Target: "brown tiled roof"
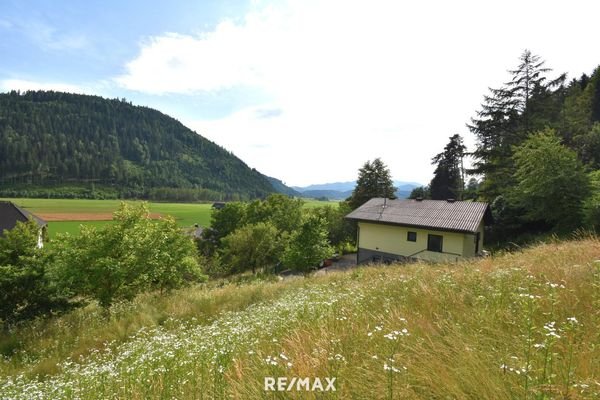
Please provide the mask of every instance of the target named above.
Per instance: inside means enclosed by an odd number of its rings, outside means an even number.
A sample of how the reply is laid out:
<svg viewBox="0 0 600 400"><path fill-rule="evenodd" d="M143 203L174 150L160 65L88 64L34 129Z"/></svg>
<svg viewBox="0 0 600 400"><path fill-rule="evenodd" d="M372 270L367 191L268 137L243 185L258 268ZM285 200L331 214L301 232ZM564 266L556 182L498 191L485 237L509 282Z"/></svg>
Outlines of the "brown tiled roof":
<svg viewBox="0 0 600 400"><path fill-rule="evenodd" d="M4 230L9 230L15 227L17 221L26 222L30 217L41 227L47 225L46 221L25 210L18 207L11 202L5 201L0 201L0 236Z"/></svg>
<svg viewBox="0 0 600 400"><path fill-rule="evenodd" d="M401 199L385 201L385 208L383 198L373 198L363 205L346 216L346 218L356 220L427 228L463 232L475 232L483 218L487 224L492 222L491 213L487 203L478 202L433 200L415 200Z"/></svg>

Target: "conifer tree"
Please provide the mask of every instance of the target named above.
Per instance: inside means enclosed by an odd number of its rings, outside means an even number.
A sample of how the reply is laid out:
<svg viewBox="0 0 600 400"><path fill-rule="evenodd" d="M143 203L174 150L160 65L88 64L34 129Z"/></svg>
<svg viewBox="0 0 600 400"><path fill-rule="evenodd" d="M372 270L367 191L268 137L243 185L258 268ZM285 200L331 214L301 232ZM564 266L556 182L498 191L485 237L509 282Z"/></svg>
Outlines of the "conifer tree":
<svg viewBox="0 0 600 400"><path fill-rule="evenodd" d="M367 161L360 170L356 186L351 196L347 201L352 209L356 209L372 198L379 197L394 199L396 189L393 185L393 182L388 167L382 162L380 158L377 158L371 162Z"/></svg>
<svg viewBox="0 0 600 400"><path fill-rule="evenodd" d="M549 107L547 103L551 88L558 85L564 81L564 74L554 81L548 81L546 75L551 69L544 67L544 62L539 56L532 54L530 50L525 50L519 58L520 62L517 68L509 71L512 77L504 86L498 89L490 89L491 94L484 97L484 102L481 109L467 126L477 139L477 148L472 154L474 158L473 168L468 172L483 175L483 180L480 191L484 199L491 201L514 184L513 177L515 167L512 159L513 147L522 143L535 128L532 123L532 118L534 111L538 111L537 115L549 114L542 109Z"/></svg>
<svg viewBox="0 0 600 400"><path fill-rule="evenodd" d="M448 139L450 139L449 143L445 146L444 151L436 155L432 160L432 164L437 165L434 173L434 177L430 184L430 190L431 198L435 200L452 199L461 199L464 186L463 159L466 149L463 143L463 139L460 135L456 134Z"/></svg>

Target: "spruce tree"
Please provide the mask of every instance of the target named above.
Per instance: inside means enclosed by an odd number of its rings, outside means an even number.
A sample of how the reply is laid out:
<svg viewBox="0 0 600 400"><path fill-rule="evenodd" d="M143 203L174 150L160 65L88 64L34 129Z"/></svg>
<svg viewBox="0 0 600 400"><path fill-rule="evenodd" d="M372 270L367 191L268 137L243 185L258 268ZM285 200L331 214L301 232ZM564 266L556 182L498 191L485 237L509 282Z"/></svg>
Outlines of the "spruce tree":
<svg viewBox="0 0 600 400"><path fill-rule="evenodd" d="M544 67L544 62L539 56L532 54L530 50L525 50L519 58L520 62L517 68L509 71L512 77L504 86L498 89L490 89L491 94L484 97L484 102L481 109L467 126L477 139L476 150L471 154L474 158L473 168L468 172L483 175L483 181L480 189L482 197L489 201L502 194L514 184L513 176L515 168L512 158L514 146L521 144L538 124L533 123L534 111L537 116L551 114L549 100L551 88L560 84L564 81L564 74L554 81L548 81L546 75L551 69ZM544 124L547 120L543 118L540 124Z"/></svg>
<svg viewBox="0 0 600 400"><path fill-rule="evenodd" d="M433 178L430 184L430 190L431 198L435 200L442 200L452 198L457 199L461 199L464 185L463 160L466 148L460 135L456 134L449 138L449 143L445 146L444 151L436 155L432 160L432 164L437 165Z"/></svg>
<svg viewBox="0 0 600 400"><path fill-rule="evenodd" d="M593 92L592 101L591 108L592 106L591 115L591 122L600 122L600 67L597 67L593 74Z"/></svg>
<svg viewBox="0 0 600 400"><path fill-rule="evenodd" d="M388 167L382 162L380 158L377 158L371 162L367 161L360 170L356 186L351 196L347 201L352 209L356 209L372 198L379 197L394 199L396 189L393 185L393 182Z"/></svg>

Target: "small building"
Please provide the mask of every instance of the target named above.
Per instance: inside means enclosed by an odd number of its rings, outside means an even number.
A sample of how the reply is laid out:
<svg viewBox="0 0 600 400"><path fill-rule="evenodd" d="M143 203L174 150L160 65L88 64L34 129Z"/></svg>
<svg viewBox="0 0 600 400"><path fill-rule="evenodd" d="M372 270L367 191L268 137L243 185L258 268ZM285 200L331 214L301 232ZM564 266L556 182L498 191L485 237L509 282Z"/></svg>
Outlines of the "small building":
<svg viewBox="0 0 600 400"><path fill-rule="evenodd" d="M453 261L482 254L485 225L493 223L491 213L487 203L447 200L421 200L373 198L345 217L358 222L357 246L358 248L357 263L403 261L418 259L430 261Z"/></svg>
<svg viewBox="0 0 600 400"><path fill-rule="evenodd" d="M38 247L43 247L43 242L44 234L47 228L47 222L41 218L17 206L13 203L8 201L0 201L0 235L4 233L5 230L9 230L14 228L19 221L24 223L31 219L36 222L39 228L38 243Z"/></svg>

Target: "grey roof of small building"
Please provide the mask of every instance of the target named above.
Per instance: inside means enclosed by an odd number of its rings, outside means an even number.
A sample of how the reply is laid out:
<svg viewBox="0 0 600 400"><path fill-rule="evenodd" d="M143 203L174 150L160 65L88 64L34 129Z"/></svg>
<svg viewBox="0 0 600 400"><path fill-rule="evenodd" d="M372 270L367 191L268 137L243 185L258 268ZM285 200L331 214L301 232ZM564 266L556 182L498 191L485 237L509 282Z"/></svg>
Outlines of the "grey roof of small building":
<svg viewBox="0 0 600 400"><path fill-rule="evenodd" d="M362 221L442 230L475 233L483 219L488 224L492 222L492 216L487 203L463 201L429 200L411 200L407 199L385 200L385 207L383 198L373 198L346 216L345 218Z"/></svg>
<svg viewBox="0 0 600 400"><path fill-rule="evenodd" d="M0 234L2 234L4 230L8 230L13 229L18 221L23 222L27 222L31 218L41 227L46 226L47 222L31 213L17 206L13 203L8 201L0 201Z"/></svg>

